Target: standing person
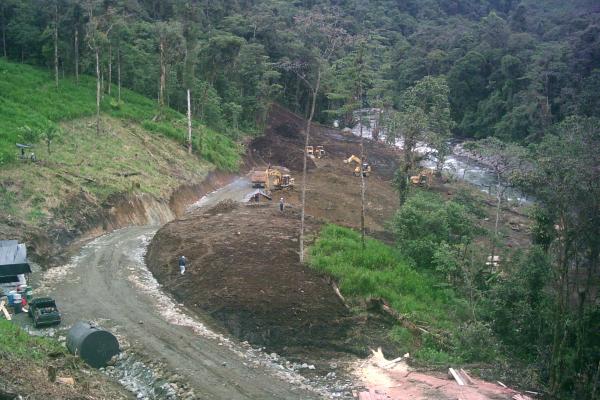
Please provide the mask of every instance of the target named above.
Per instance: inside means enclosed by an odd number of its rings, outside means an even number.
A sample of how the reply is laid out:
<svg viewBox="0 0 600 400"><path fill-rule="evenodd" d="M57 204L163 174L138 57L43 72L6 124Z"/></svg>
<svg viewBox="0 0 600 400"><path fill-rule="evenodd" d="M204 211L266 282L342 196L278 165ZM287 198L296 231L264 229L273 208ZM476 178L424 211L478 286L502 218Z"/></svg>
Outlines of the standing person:
<svg viewBox="0 0 600 400"><path fill-rule="evenodd" d="M279 206L280 212L283 212L284 210L284 198L282 198L284 197L280 198Z"/></svg>
<svg viewBox="0 0 600 400"><path fill-rule="evenodd" d="M184 275L186 268L186 259L184 255L180 256L179 261L180 274L183 275Z"/></svg>

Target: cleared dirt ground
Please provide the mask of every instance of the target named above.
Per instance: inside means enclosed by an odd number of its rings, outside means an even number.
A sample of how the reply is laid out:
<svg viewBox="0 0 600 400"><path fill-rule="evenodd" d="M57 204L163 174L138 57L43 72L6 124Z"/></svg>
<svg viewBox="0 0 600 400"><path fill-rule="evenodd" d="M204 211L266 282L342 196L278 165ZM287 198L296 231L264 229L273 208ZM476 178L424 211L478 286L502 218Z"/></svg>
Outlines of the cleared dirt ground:
<svg viewBox="0 0 600 400"><path fill-rule="evenodd" d="M224 201L209 209L201 209L183 219L168 224L159 231L159 237L150 244L146 258L149 268L157 279L170 289L176 298L191 307L203 310L221 322L228 330L241 339L275 348L291 345L304 345L325 346L342 338L350 323L349 314L326 280L308 267L299 263L297 230L299 215L296 208L287 208L282 214L275 205L245 205L231 201ZM180 276L176 258L183 253L189 261L185 275ZM314 235L319 225L310 217L306 229L310 238Z"/></svg>
<svg viewBox="0 0 600 400"><path fill-rule="evenodd" d="M353 154L360 157L360 141L357 137L343 135L337 130L314 124L311 130L310 146L324 145L326 156L321 159L309 159L307 181L307 213L319 219L345 226L360 227L360 200L361 178L353 175L354 164L344 164L343 160ZM253 141L250 145L249 157L255 165L283 166L290 169L297 186L295 190L274 193L274 197L284 197L285 201L299 205L302 176L302 162L305 122L298 116L279 106L274 105L269 117L266 131L264 136ZM397 150L380 143L364 140L364 152L373 169L372 175L366 179L366 226L368 231L382 231L398 207L398 196L391 183L399 155Z"/></svg>

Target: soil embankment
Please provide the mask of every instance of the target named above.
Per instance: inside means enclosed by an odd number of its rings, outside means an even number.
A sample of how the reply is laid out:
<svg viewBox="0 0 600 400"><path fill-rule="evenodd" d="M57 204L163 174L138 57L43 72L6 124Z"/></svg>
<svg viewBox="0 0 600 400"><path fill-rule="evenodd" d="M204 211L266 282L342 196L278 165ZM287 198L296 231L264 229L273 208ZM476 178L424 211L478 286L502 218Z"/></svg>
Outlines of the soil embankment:
<svg viewBox="0 0 600 400"><path fill-rule="evenodd" d="M297 209L288 208L282 213L273 205L245 205L231 201L224 201L211 208L203 208L162 228L150 245L146 257L149 268L157 279L171 291L178 300L191 307L207 312L240 339L277 349L294 345L329 346L343 338L349 326L349 313L326 279L298 261L298 244L297 230L299 215ZM183 253L188 259L188 269L182 277L177 267L177 259ZM308 237L314 236L320 225L310 217L306 224Z"/></svg>

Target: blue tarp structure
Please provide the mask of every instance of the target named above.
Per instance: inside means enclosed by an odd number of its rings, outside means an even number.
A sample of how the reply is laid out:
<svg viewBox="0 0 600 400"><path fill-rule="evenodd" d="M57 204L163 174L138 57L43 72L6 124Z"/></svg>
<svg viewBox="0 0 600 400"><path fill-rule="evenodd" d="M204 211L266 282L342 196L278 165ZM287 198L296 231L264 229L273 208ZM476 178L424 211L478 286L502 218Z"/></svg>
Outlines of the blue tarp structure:
<svg viewBox="0 0 600 400"><path fill-rule="evenodd" d="M0 240L0 283L6 283L19 282L18 275L23 274L31 273L31 269L27 259L26 244L20 244L15 240Z"/></svg>

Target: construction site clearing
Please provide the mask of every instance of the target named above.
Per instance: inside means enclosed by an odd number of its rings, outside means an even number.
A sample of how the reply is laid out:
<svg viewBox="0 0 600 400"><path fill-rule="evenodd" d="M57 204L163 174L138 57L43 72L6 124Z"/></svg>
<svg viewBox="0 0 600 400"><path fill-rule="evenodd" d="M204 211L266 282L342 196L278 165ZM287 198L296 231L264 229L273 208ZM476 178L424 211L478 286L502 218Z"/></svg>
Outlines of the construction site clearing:
<svg viewBox="0 0 600 400"><path fill-rule="evenodd" d="M274 187L269 178L272 170L276 181L284 174L297 181L302 181L305 120L275 105L269 117L266 133L249 144L247 157L249 190L255 187L258 201L245 204L227 200L207 209L199 209L162 227L150 243L146 257L148 267L161 285L189 309L209 314L232 335L293 359L312 359L318 372L325 372L328 357L335 358L341 353L368 356L369 350L382 346L386 349L385 327L394 322L383 316L373 314L366 318L358 318L349 311L332 281L299 262L298 228L300 221L301 192L298 186ZM315 124L311 130L315 143L322 143L322 157L309 157L306 193L306 244L310 247L323 223L331 223L356 228L360 226L360 181L348 159L349 155L360 154L360 139L342 134L337 130ZM381 368L383 356L381 350L369 358L348 366L368 390L354 393L359 399L503 399L526 400L526 396L502 386L471 379L468 384L460 383L451 375L418 373L411 370L404 360L384 361L390 368ZM393 242L385 227L398 208L397 192L393 188L392 181L399 157L398 149L365 139L363 152L368 155L369 175L365 181L367 186L365 222L368 234L384 241ZM414 184L451 196L454 188L438 181L425 170L414 179ZM185 277L180 275L173 265L182 253L190 260ZM517 242L527 240L524 232L515 232ZM278 207L280 197L285 205L283 212Z"/></svg>

